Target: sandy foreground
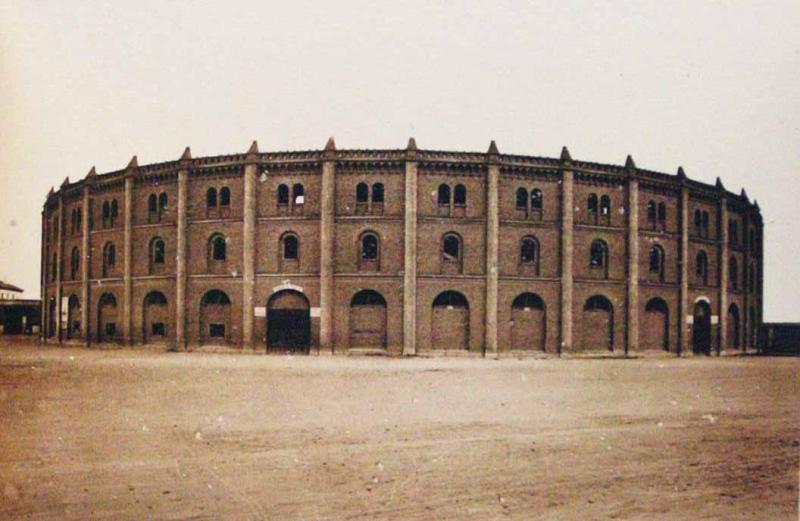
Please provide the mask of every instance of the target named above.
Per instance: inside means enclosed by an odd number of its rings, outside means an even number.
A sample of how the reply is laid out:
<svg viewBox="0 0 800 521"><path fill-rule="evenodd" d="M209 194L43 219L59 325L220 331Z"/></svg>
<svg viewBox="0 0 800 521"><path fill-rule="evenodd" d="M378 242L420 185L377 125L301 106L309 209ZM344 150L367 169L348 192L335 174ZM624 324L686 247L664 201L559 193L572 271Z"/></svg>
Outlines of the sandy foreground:
<svg viewBox="0 0 800 521"><path fill-rule="evenodd" d="M304 357L113 351L5 345L0 350L0 517L11 519L352 519L375 520L430 519L686 519L797 519L800 448L800 359L744 357L617 360L521 360Z"/></svg>

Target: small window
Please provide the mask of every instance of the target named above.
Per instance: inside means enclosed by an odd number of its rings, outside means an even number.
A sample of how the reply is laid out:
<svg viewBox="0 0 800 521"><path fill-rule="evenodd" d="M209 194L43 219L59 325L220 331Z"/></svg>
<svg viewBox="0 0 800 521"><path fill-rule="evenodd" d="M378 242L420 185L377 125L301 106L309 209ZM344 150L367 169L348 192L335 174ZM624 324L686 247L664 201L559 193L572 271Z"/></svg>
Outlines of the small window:
<svg viewBox="0 0 800 521"><path fill-rule="evenodd" d="M225 338L225 324L211 323L209 326L209 337L216 338Z"/></svg>
<svg viewBox="0 0 800 521"><path fill-rule="evenodd" d="M445 205L449 206L451 197L450 187L445 184L441 184L438 189L438 204L443 206Z"/></svg>
<svg viewBox="0 0 800 521"><path fill-rule="evenodd" d="M611 201L609 195L603 195L600 199L600 214L606 218L610 217L611 207Z"/></svg>
<svg viewBox="0 0 800 521"><path fill-rule="evenodd" d="M658 222L662 229L666 227L666 219L667 215L666 204L662 202L658 204Z"/></svg>
<svg viewBox="0 0 800 521"><path fill-rule="evenodd" d="M298 183L293 185L292 190L292 194L293 200L295 205L300 206L304 204L304 189L303 185Z"/></svg>
<svg viewBox="0 0 800 521"><path fill-rule="evenodd" d="M148 198L148 213L153 214L155 214L158 210L158 204L157 197L155 194L151 194Z"/></svg>
<svg viewBox="0 0 800 521"><path fill-rule="evenodd" d="M384 185L381 183L375 183L372 187L372 203L384 203Z"/></svg>
<svg viewBox="0 0 800 521"><path fill-rule="evenodd" d="M164 322L153 322L151 325L151 336L166 336L166 328Z"/></svg>
<svg viewBox="0 0 800 521"><path fill-rule="evenodd" d="M707 238L709 237L709 216L708 212L704 211L702 213L702 237Z"/></svg>
<svg viewBox="0 0 800 521"><path fill-rule="evenodd" d="M536 240L532 237L524 237L521 242L520 249L520 262L523 264L533 264L537 262L538 249Z"/></svg>
<svg viewBox="0 0 800 521"><path fill-rule="evenodd" d="M443 260L446 262L452 262L459 261L461 256L461 246L459 237L453 234L444 235L443 242Z"/></svg>
<svg viewBox="0 0 800 521"><path fill-rule="evenodd" d="M212 187L208 189L206 196L206 202L207 208L217 208L217 189Z"/></svg>
<svg viewBox="0 0 800 521"><path fill-rule="evenodd" d="M378 250L379 246L378 238L373 234L369 233L362 236L361 247L361 256L362 260L377 260L378 256Z"/></svg>
<svg viewBox="0 0 800 521"><path fill-rule="evenodd" d="M696 257L696 275L698 282L704 284L702 285L707 285L708 261L706 253L700 250Z"/></svg>
<svg viewBox="0 0 800 521"><path fill-rule="evenodd" d="M105 336L112 337L116 336L116 324L112 322L107 322L105 325Z"/></svg>
<svg viewBox="0 0 800 521"><path fill-rule="evenodd" d="M590 266L594 268L602 268L607 266L607 245L601 240L594 240L591 245L590 250Z"/></svg>
<svg viewBox="0 0 800 521"><path fill-rule="evenodd" d="M457 184L454 189L453 196L454 205L459 206L466 206L467 192L465 186L461 184Z"/></svg>
<svg viewBox="0 0 800 521"><path fill-rule="evenodd" d="M151 249L152 247L152 260L153 264L164 264L165 260L165 245L163 240L157 238L152 241Z"/></svg>
<svg viewBox="0 0 800 521"><path fill-rule="evenodd" d="M115 226L116 220L118 216L118 204L115 198L111 201L110 208L110 225L112 228Z"/></svg>
<svg viewBox="0 0 800 521"><path fill-rule="evenodd" d="M278 205L288 205L289 201L289 189L287 185L283 184L278 186L277 193Z"/></svg>
<svg viewBox="0 0 800 521"><path fill-rule="evenodd" d="M231 193L229 187L222 187L219 192L219 202L220 206L226 207L230 206Z"/></svg>
<svg viewBox="0 0 800 521"><path fill-rule="evenodd" d="M226 260L226 241L224 237L220 235L216 235L212 240L212 259L216 261L222 261Z"/></svg>
<svg viewBox="0 0 800 521"><path fill-rule="evenodd" d="M80 267L80 253L77 247L73 247L71 254L71 269L70 271L72 280L76 280Z"/></svg>
<svg viewBox="0 0 800 521"><path fill-rule="evenodd" d="M593 193L589 195L587 203L587 207L589 215L590 221L591 222L596 224L597 220L598 212L598 199L596 194Z"/></svg>
<svg viewBox="0 0 800 521"><path fill-rule="evenodd" d="M298 239L293 235L287 235L283 240L283 259L298 259L298 251L299 250Z"/></svg>
<svg viewBox="0 0 800 521"><path fill-rule="evenodd" d="M736 257L731 257L729 260L729 282L730 288L734 290L738 290L738 265Z"/></svg>
<svg viewBox="0 0 800 521"><path fill-rule="evenodd" d="M516 208L519 210L526 210L527 208L528 193L526 189L522 187L519 187L516 192Z"/></svg>
<svg viewBox="0 0 800 521"><path fill-rule="evenodd" d="M700 210L695 210L694 217L695 235L699 237L702 235L702 215Z"/></svg>
<svg viewBox="0 0 800 521"><path fill-rule="evenodd" d="M102 228L106 228L110 227L110 205L108 201L104 201L102 207Z"/></svg>
<svg viewBox="0 0 800 521"><path fill-rule="evenodd" d="M159 196L158 200L158 204L159 212L163 214L167 209L168 203L168 198L166 193L161 193Z"/></svg>
<svg viewBox="0 0 800 521"><path fill-rule="evenodd" d="M655 227L657 219L657 210L656 203L652 200L647 203L647 217L648 223L651 227Z"/></svg>
<svg viewBox="0 0 800 521"><path fill-rule="evenodd" d="M531 191L531 207L533 210L537 210L541 211L543 207L543 196L541 190L536 188Z"/></svg>
<svg viewBox="0 0 800 521"><path fill-rule="evenodd" d="M356 203L367 203L369 195L369 189L366 183L360 182L356 187Z"/></svg>
<svg viewBox="0 0 800 521"><path fill-rule="evenodd" d="M655 245L650 249L649 260L649 272L658 276L659 281L663 281L665 258L664 250L659 245Z"/></svg>

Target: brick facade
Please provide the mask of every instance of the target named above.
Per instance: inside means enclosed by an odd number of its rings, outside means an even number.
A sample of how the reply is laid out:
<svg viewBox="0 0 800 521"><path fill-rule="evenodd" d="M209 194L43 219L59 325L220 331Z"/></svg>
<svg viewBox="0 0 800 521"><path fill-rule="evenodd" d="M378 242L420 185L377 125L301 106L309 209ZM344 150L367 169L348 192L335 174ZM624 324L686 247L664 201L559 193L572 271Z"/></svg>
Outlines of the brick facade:
<svg viewBox="0 0 800 521"><path fill-rule="evenodd" d="M677 353L751 349L762 317L762 221L758 206L742 194L689 180L681 168L675 176L639 169L629 156L624 167L574 161L565 147L559 159L499 154L494 142L486 154L418 150L412 139L405 150L337 150L331 139L323 151L261 153L255 143L246 154L192 158L188 148L178 161L139 166L135 157L124 170L98 175L93 169L84 179L49 193L43 211L42 270L42 334L47 341L160 345L176 349L217 348L335 353L446 354L485 355L539 353L667 351Z"/></svg>

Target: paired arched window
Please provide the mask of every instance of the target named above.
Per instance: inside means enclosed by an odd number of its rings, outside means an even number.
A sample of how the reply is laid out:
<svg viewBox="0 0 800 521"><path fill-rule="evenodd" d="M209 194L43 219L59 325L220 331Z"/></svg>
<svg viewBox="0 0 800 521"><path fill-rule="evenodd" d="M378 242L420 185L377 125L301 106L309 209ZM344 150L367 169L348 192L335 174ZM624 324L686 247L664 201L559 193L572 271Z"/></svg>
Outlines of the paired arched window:
<svg viewBox="0 0 800 521"><path fill-rule="evenodd" d="M207 216L214 216L227 217L229 214L231 202L231 192L229 187L224 186L218 190L214 187L207 188L206 197L206 210Z"/></svg>
<svg viewBox="0 0 800 521"><path fill-rule="evenodd" d="M651 199L647 204L647 220L649 228L653 230L660 229L662 232L666 227L666 205L663 201L657 204Z"/></svg>
<svg viewBox="0 0 800 521"><path fill-rule="evenodd" d="M115 198L110 201L107 200L103 202L102 209L102 224L103 228L111 228L115 227L118 214L118 204Z"/></svg>
<svg viewBox="0 0 800 521"><path fill-rule="evenodd" d="M709 213L704 210L696 209L694 213L694 218L695 236L702 238L709 238Z"/></svg>
<svg viewBox="0 0 800 521"><path fill-rule="evenodd" d="M72 209L71 216L71 230L73 235L78 234L82 232L81 223L82 225L82 215L80 207L76 207Z"/></svg>
<svg viewBox="0 0 800 521"><path fill-rule="evenodd" d="M280 184L277 189L277 205L289 205L289 187L285 184Z"/></svg>
<svg viewBox="0 0 800 521"><path fill-rule="evenodd" d="M150 240L149 249L149 266L151 275L152 274L162 270L165 263L165 244L163 240L157 236Z"/></svg>
<svg viewBox="0 0 800 521"><path fill-rule="evenodd" d="M734 290L738 290L738 263L736 257L732 256L729 260L728 270L729 284L730 288Z"/></svg>
<svg viewBox="0 0 800 521"><path fill-rule="evenodd" d="M217 208L217 192L216 188L212 187L207 190L206 199L206 205L208 209Z"/></svg>
<svg viewBox="0 0 800 521"><path fill-rule="evenodd" d="M229 188L227 186L220 188L219 195L219 203L221 207L229 207L231 202L231 193Z"/></svg>
<svg viewBox="0 0 800 521"><path fill-rule="evenodd" d="M305 203L305 192L304 187L301 183L296 183L292 186L290 194L290 187L286 184L282 184L278 185L276 194L277 196L277 204L279 213L283 214L287 213L293 213L302 214Z"/></svg>
<svg viewBox="0 0 800 521"><path fill-rule="evenodd" d="M450 186L445 184L441 184L438 188L437 195L437 199L439 206L449 206L451 202L451 191Z"/></svg>
<svg viewBox="0 0 800 521"><path fill-rule="evenodd" d="M467 191L465 186L461 184L457 184L453 191L453 202L455 206L465 206L467 198Z"/></svg>
<svg viewBox="0 0 800 521"><path fill-rule="evenodd" d="M699 251L696 256L696 268L695 273L698 284L707 285L708 281L708 259L707 254L703 251Z"/></svg>
<svg viewBox="0 0 800 521"><path fill-rule="evenodd" d="M148 222L151 223L161 222L166 213L168 201L168 197L166 193L162 192L161 194L150 194L148 198Z"/></svg>
<svg viewBox="0 0 800 521"><path fill-rule="evenodd" d="M603 270L604 277L608 277L608 245L602 240L596 239L591 243L590 250L590 257L589 262L590 268L595 269Z"/></svg>
<svg viewBox="0 0 800 521"><path fill-rule="evenodd" d="M663 248L659 245L653 245L650 250L649 255L649 273L653 274L660 281L664 281L665 254Z"/></svg>
<svg viewBox="0 0 800 521"><path fill-rule="evenodd" d="M113 273L116 263L116 253L114 244L110 242L105 244L103 251L103 263L102 268L103 276L106 277Z"/></svg>
<svg viewBox="0 0 800 521"><path fill-rule="evenodd" d="M594 193L591 193L588 198L587 205L589 224L597 224L601 223L606 225L610 225L611 203L611 198L607 195L602 195L598 200L598 196Z"/></svg>
<svg viewBox="0 0 800 521"><path fill-rule="evenodd" d="M519 187L516 192L516 207L519 212L525 214L526 217L531 216L541 219L543 206L543 196L541 190L534 188L530 191L530 199L528 196L528 191L523 187Z"/></svg>
<svg viewBox="0 0 800 521"><path fill-rule="evenodd" d="M731 219L728 224L728 240L731 245L738 246L739 242L738 231L739 227L738 226L738 221Z"/></svg>
<svg viewBox="0 0 800 521"><path fill-rule="evenodd" d="M441 245L441 251L442 267L443 271L450 273L460 273L462 269L463 250L461 237L455 233L451 232L443 235Z"/></svg>
<svg viewBox="0 0 800 521"><path fill-rule="evenodd" d="M384 192L384 185L381 183L374 183L370 189L369 185L364 182L359 182L356 187L356 214L374 213L383 214Z"/></svg>
<svg viewBox="0 0 800 521"><path fill-rule="evenodd" d="M467 202L467 188L462 184L458 184L451 190L450 186L446 184L442 184L438 187L437 194L437 201L439 209L439 215L450 215L454 209L458 209L458 214L463 216Z"/></svg>
<svg viewBox="0 0 800 521"><path fill-rule="evenodd" d="M294 206L301 206L305 204L304 186L301 184L295 183L292 188L292 198Z"/></svg>
<svg viewBox="0 0 800 521"><path fill-rule="evenodd" d="M71 280L76 280L78 273L80 269L80 253L78 248L74 247L71 252L70 261L70 275Z"/></svg>

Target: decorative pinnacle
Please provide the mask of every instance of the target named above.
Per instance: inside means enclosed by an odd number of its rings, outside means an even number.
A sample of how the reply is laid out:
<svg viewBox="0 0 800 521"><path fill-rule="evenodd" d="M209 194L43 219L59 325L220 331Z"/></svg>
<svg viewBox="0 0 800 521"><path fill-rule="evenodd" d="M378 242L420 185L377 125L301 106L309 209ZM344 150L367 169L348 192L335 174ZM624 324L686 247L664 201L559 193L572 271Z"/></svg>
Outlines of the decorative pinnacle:
<svg viewBox="0 0 800 521"><path fill-rule="evenodd" d="M567 162L572 161L572 159L569 151L567 147L568 146L563 146L561 151L560 160L563 162Z"/></svg>
<svg viewBox="0 0 800 521"><path fill-rule="evenodd" d="M498 155L499 153L498 148L494 140L492 140L489 147L488 152L488 154L493 155Z"/></svg>
<svg viewBox="0 0 800 521"><path fill-rule="evenodd" d="M677 172L677 177L680 179L686 179L687 177L684 170L682 166L679 166Z"/></svg>
<svg viewBox="0 0 800 521"><path fill-rule="evenodd" d="M335 151L336 149L334 138L332 135L328 140L325 146L325 151Z"/></svg>
<svg viewBox="0 0 800 521"><path fill-rule="evenodd" d="M96 174L97 175L95 166L92 166L89 172L87 173L86 178L89 178L96 177Z"/></svg>
<svg viewBox="0 0 800 521"><path fill-rule="evenodd" d="M724 190L724 187L719 176L717 176L715 184L715 187L720 190Z"/></svg>
<svg viewBox="0 0 800 521"><path fill-rule="evenodd" d="M68 175L64 180L61 185L61 189L62 188L69 185L70 183Z"/></svg>
<svg viewBox="0 0 800 521"><path fill-rule="evenodd" d="M417 146L414 138L410 136L407 146L406 150L409 151L415 151L417 150Z"/></svg>
<svg viewBox="0 0 800 521"><path fill-rule="evenodd" d="M753 204L755 209L760 211L760 208L758 203L756 199L754 199Z"/></svg>
<svg viewBox="0 0 800 521"><path fill-rule="evenodd" d="M55 191L53 186L52 185L47 195L48 199L49 198L54 195Z"/></svg>
<svg viewBox="0 0 800 521"><path fill-rule="evenodd" d="M134 155L127 166L126 169L133 169L138 168L138 160L136 155Z"/></svg>
<svg viewBox="0 0 800 521"><path fill-rule="evenodd" d="M747 194L744 188L742 188L740 195L745 201L749 201Z"/></svg>
<svg viewBox="0 0 800 521"><path fill-rule="evenodd" d="M627 155L625 163L625 168L628 170L634 170L636 169L636 165L631 155Z"/></svg>
<svg viewBox="0 0 800 521"><path fill-rule="evenodd" d="M258 154L259 152L258 145L256 140L254 140L251 145L247 152L248 155L254 154Z"/></svg>
<svg viewBox="0 0 800 521"><path fill-rule="evenodd" d="M187 146L184 151L180 158L181 161L189 160L192 158L191 153L190 147L188 146Z"/></svg>

